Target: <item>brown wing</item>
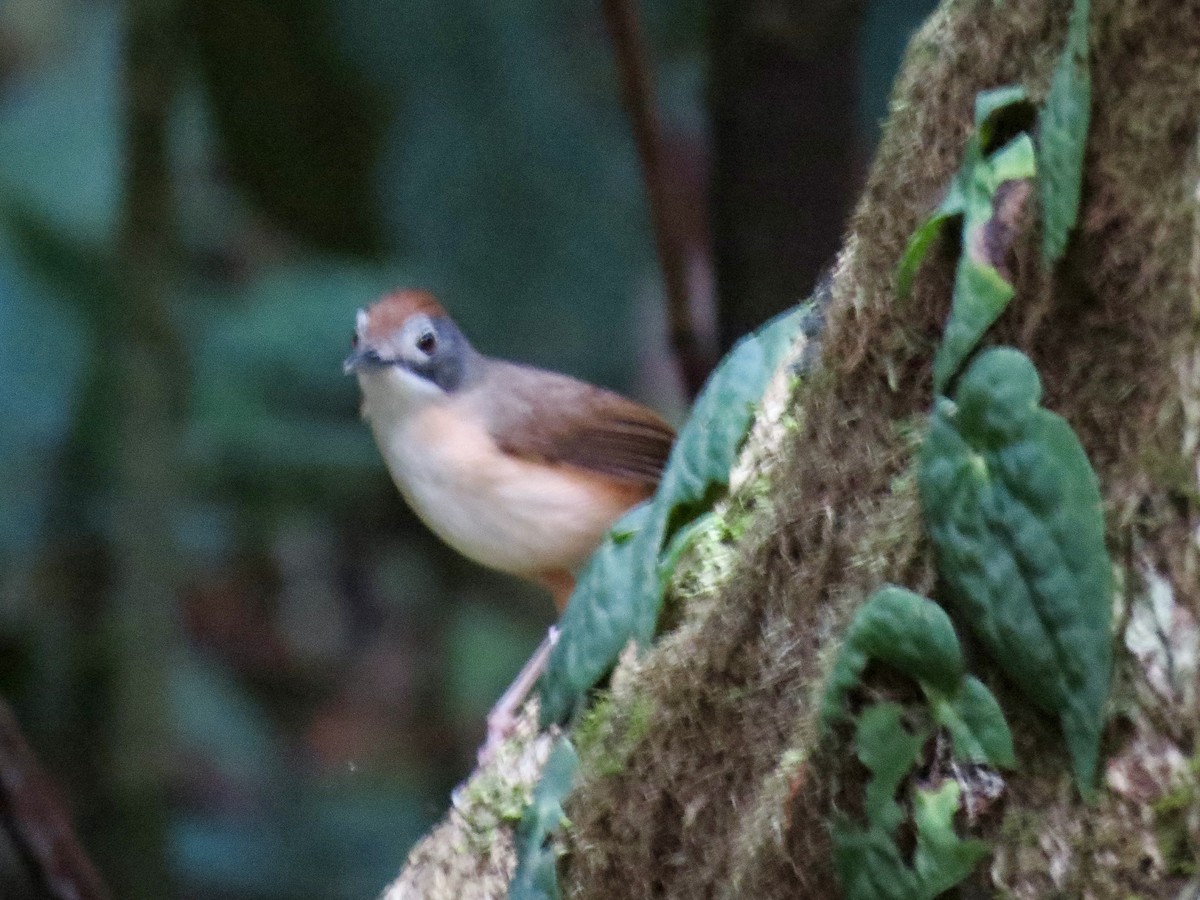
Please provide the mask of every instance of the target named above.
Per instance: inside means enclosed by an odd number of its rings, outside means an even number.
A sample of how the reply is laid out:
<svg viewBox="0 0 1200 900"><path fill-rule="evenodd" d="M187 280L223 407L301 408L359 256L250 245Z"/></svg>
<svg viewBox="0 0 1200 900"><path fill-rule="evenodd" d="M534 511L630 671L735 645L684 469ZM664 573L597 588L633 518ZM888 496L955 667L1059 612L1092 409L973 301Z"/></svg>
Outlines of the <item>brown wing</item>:
<svg viewBox="0 0 1200 900"><path fill-rule="evenodd" d="M492 436L502 451L524 458L573 466L618 478L649 485L657 484L674 439L674 431L653 411L616 394L569 377L491 359L487 364L495 369L488 378L489 384L506 384L506 390L488 398L488 407L482 410Z"/></svg>

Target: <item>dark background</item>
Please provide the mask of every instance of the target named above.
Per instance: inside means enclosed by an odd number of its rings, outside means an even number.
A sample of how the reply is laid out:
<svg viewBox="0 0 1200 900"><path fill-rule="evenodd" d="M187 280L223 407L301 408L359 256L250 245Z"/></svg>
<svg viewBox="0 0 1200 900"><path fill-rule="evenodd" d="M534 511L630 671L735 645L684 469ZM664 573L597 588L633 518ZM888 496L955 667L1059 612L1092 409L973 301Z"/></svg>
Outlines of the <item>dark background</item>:
<svg viewBox="0 0 1200 900"><path fill-rule="evenodd" d="M0 689L70 804L83 841L119 898L367 898L393 877L412 842L443 813L451 787L469 771L487 710L552 621L551 603L536 590L467 563L430 536L401 503L357 411L357 388L340 370L357 309L394 285L432 287L480 350L565 371L631 393L679 422L687 405L666 348L663 305L643 187L600 4L512 0L194 0L165 4L167 29L148 29L168 78L127 79L141 58L127 40L147 0L6 0L0 3ZM640 7L654 63L677 226L688 242L691 299L699 332L722 346L806 293L833 253L885 111L888 86L908 35L933 5L929 0L649 0ZM162 165L138 150L137 102L159 103L166 112Z"/></svg>

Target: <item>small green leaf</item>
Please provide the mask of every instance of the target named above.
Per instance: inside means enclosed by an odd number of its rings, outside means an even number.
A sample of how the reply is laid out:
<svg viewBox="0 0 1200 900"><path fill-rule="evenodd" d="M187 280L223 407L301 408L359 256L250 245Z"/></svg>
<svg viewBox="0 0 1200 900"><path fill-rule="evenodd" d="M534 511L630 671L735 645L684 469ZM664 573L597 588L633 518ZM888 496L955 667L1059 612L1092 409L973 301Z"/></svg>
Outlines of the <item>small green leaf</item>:
<svg viewBox="0 0 1200 900"><path fill-rule="evenodd" d="M917 830L917 844L914 856L914 866L920 881L923 896L931 900L961 882L989 852L986 844L978 840L961 840L954 831L953 819L959 807L959 786L954 780L948 780L936 789L915 791L913 801L913 817Z"/></svg>
<svg viewBox="0 0 1200 900"><path fill-rule="evenodd" d="M1015 106L1029 104L1028 92L1022 84L1002 86L979 92L976 96L974 115L975 119L976 136L981 152L990 149L997 121L1001 115Z"/></svg>
<svg viewBox="0 0 1200 900"><path fill-rule="evenodd" d="M1012 286L978 248L985 246L982 236L994 213L993 199L1000 185L1007 181L1033 177L1036 170L1033 146L1028 134L1021 134L976 166L965 189L966 204L963 225L963 251L957 266L951 310L944 337L933 362L935 392L943 392L950 380L975 349L983 335L1001 314L1013 296Z"/></svg>
<svg viewBox="0 0 1200 900"><path fill-rule="evenodd" d="M1098 483L1081 446L1066 421L1039 406L1041 386L1035 369L1025 356L1012 348L995 348L982 353L965 372L957 393L957 406L944 399L938 403L921 455L919 483L923 511L934 543L939 570L977 634L1007 674L1035 704L1059 717L1072 757L1077 784L1085 795L1091 795L1112 662L1110 627L1112 585Z"/></svg>
<svg viewBox="0 0 1200 900"><path fill-rule="evenodd" d="M707 531L712 528L719 518L717 513L711 511L703 514L677 531L662 552L658 565L658 579L665 586L686 551Z"/></svg>
<svg viewBox="0 0 1200 900"><path fill-rule="evenodd" d="M1089 0L1074 0L1066 45L1056 64L1046 102L1039 115L1038 164L1041 175L1039 181L1043 220L1043 256L1047 264L1053 264L1063 256L1071 232L1078 218L1085 152L1090 121L1091 91L1088 38Z"/></svg>
<svg viewBox="0 0 1200 900"><path fill-rule="evenodd" d="M539 782L516 830L515 841L518 861L508 892L509 900L558 900L561 896L557 879L557 849L552 839L563 826L569 824L561 804L573 785L580 761L568 738L562 737L551 752Z"/></svg>
<svg viewBox="0 0 1200 900"><path fill-rule="evenodd" d="M971 199L980 206L972 212L976 218L985 219L991 215L991 199L1000 185L1006 181L1033 177L1037 173L1036 155L1032 141L1027 134L1021 134L994 152L988 159L986 166L981 168L978 172L980 191Z"/></svg>
<svg viewBox="0 0 1200 900"><path fill-rule="evenodd" d="M923 746L929 736L928 732L911 733L903 725L904 708L895 702L875 703L864 711L859 720L855 738L859 760L873 774L866 787L865 807L868 823L889 836L893 835L903 820L904 812L894 798L904 778L917 763Z"/></svg>
<svg viewBox="0 0 1200 900"><path fill-rule="evenodd" d="M995 767L1012 768L1016 765L1011 734L996 698L986 686L973 676L967 676L957 695L952 698L935 695L930 697L935 720L951 734L955 758L976 763L985 763Z"/></svg>
<svg viewBox="0 0 1200 900"><path fill-rule="evenodd" d="M912 235L897 270L897 296L902 299L909 295L916 274L930 247L948 223L966 212L971 183L977 176L977 170L984 161L985 151L990 149L999 118L1014 107L1029 104L1028 94L1022 85L1009 85L981 92L976 96L975 113L975 131L970 137L965 148L962 165L952 180L945 196L935 211Z"/></svg>
<svg viewBox="0 0 1200 900"><path fill-rule="evenodd" d="M822 721L828 725L845 717L845 696L857 683L869 660L873 658L890 665L922 684L947 694L956 694L964 673L963 658L957 637L948 616L937 604L908 590L890 585L878 590L866 601L851 624L830 676L822 703Z"/></svg>
<svg viewBox="0 0 1200 900"><path fill-rule="evenodd" d="M1000 315L1014 294L1012 286L992 267L973 263L960 259L956 274L951 313L933 363L935 392L942 392L953 375L974 350L982 336Z"/></svg>
<svg viewBox="0 0 1200 900"><path fill-rule="evenodd" d="M910 295L915 276L929 249L947 224L955 218L964 214L965 202L960 175L956 175L939 206L912 235L897 270L897 296L902 300Z"/></svg>
<svg viewBox="0 0 1200 900"><path fill-rule="evenodd" d="M653 638L665 586L660 575L660 558L665 544L684 526L711 507L715 496L726 488L730 471L752 420L754 408L799 330L812 326L821 311L812 302L798 307L771 320L754 334L742 339L713 372L676 440L654 499L626 516L613 529L618 532L638 532L622 544L608 538L586 565L561 620L559 639L552 652L541 685L541 724L566 721L585 699L587 692L607 674L631 639L645 647Z"/></svg>

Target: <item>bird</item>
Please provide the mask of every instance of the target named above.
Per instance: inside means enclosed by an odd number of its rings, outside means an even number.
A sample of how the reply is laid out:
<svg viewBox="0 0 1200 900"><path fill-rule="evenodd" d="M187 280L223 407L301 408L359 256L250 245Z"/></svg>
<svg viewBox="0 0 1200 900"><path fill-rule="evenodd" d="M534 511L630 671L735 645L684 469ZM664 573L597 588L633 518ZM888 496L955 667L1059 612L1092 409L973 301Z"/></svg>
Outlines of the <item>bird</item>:
<svg viewBox="0 0 1200 900"><path fill-rule="evenodd" d="M362 397L361 414L370 427L393 482L409 506L432 532L462 555L482 565L539 584L549 592L560 615L574 587L576 573L622 513L653 495L673 444L675 431L656 412L616 393L566 375L483 355L477 352L434 295L426 290L407 288L391 292L357 314L350 354L343 369L357 378ZM554 628L488 717L488 746L494 746L515 724L516 712L540 675L557 634Z"/></svg>

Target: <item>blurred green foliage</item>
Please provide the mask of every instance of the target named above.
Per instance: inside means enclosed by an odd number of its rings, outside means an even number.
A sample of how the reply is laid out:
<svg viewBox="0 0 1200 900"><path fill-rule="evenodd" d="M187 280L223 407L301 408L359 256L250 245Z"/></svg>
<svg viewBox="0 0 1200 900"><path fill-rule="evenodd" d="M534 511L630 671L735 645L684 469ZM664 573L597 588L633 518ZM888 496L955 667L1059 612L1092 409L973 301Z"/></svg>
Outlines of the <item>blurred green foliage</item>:
<svg viewBox="0 0 1200 900"><path fill-rule="evenodd" d="M465 563L427 534L400 502L358 417L356 387L339 369L357 308L399 283L436 289L482 351L544 365L622 389L634 384L635 363L663 355L642 324L659 317L648 215L598 4L529 3L524 0L186 0L183 82L169 126L176 229L171 317L179 335L182 491L173 524L185 574L177 602L185 646L168 687L177 733L170 847L180 896L243 898L371 897L395 871L412 841L442 811L448 791L470 763L486 709L539 639L552 611L538 592ZM105 337L117 324L117 242L126 126L119 67L122 6L115 0L0 0L0 680L36 745L75 799L85 841L102 832L104 816L87 787L105 761L80 743L97 726L101 630L113 526L115 379ZM702 0L651 0L644 6L667 124L684 144L703 144L707 6Z"/></svg>

